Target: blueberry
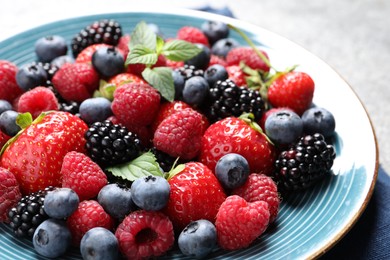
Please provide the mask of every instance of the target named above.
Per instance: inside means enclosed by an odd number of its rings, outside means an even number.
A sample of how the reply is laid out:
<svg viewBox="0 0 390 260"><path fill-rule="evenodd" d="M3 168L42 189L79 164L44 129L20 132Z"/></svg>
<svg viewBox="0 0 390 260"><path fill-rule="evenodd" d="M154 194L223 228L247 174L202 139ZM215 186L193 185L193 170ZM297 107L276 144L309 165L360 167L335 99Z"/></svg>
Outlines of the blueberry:
<svg viewBox="0 0 390 260"><path fill-rule="evenodd" d="M246 181L248 177L250 172L249 165L247 161L244 157L239 154L233 153L228 153L221 157L217 162L215 169L215 173L217 178L221 184L225 189L233 189L242 186Z"/></svg>
<svg viewBox="0 0 390 260"><path fill-rule="evenodd" d="M111 77L120 73L124 70L124 58L122 54L114 47L104 47L97 49L93 55L92 56L92 64L99 74L100 74L104 77Z"/></svg>
<svg viewBox="0 0 390 260"><path fill-rule="evenodd" d="M204 78L200 76L194 76L186 81L184 86L183 93L183 101L191 105L200 105L205 101L208 96L210 89L209 85L205 78Z"/></svg>
<svg viewBox="0 0 390 260"><path fill-rule="evenodd" d="M40 255L51 258L57 258L62 255L67 251L71 244L71 234L67 226L65 221L56 219L48 219L41 223L37 228L34 233L33 238L33 244L35 249Z"/></svg>
<svg viewBox="0 0 390 260"><path fill-rule="evenodd" d="M108 99L101 97L98 97L94 98L90 98L85 100L80 104L79 111L80 116L87 124L91 124L95 122L101 122L105 120L113 114L111 108L111 103Z"/></svg>
<svg viewBox="0 0 390 260"><path fill-rule="evenodd" d="M173 82L174 80L175 94L175 100L180 100L182 97L182 93L184 88L185 80L184 76L178 71L174 70L172 72Z"/></svg>
<svg viewBox="0 0 390 260"><path fill-rule="evenodd" d="M313 107L304 112L302 116L303 125L304 129L304 132L309 134L320 133L325 137L329 137L333 135L335 131L335 120L333 114L327 110L323 108L317 107Z"/></svg>
<svg viewBox="0 0 390 260"><path fill-rule="evenodd" d="M201 52L199 54L192 58L184 62L188 65L193 65L196 69L200 69L204 70L208 67L210 60L211 57L210 50L208 47L202 44L194 44L201 49Z"/></svg>
<svg viewBox="0 0 390 260"><path fill-rule="evenodd" d="M15 136L21 129L16 123L16 119L19 114L18 112L12 110L8 110L1 113L0 118L0 130L9 136Z"/></svg>
<svg viewBox="0 0 390 260"><path fill-rule="evenodd" d="M168 181L162 177L156 176L149 176L143 177L137 179L132 183L131 188L132 199L137 206L145 210L157 211L165 207L167 203L169 198L170 188Z"/></svg>
<svg viewBox="0 0 390 260"><path fill-rule="evenodd" d="M113 217L118 220L122 220L127 215L131 212L137 208L132 199L131 192L129 188L122 187L117 184L113 183L114 184L109 184L103 187L100 191L98 195L97 199L99 203L109 215Z"/></svg>
<svg viewBox="0 0 390 260"><path fill-rule="evenodd" d="M68 49L66 41L63 37L55 35L53 36L49 36L38 39L35 44L35 52L37 56L39 61L44 62L51 62L54 58L65 55L66 54Z"/></svg>
<svg viewBox="0 0 390 260"><path fill-rule="evenodd" d="M50 192L49 191L45 197L44 204L44 210L47 215L52 218L59 219L63 219L68 217L78 208L79 202L79 198L76 192L69 188L58 188Z"/></svg>
<svg viewBox="0 0 390 260"><path fill-rule="evenodd" d="M215 83L219 80L223 81L227 79L228 79L229 76L227 71L225 67L219 64L215 64L211 66L207 68L207 69L204 73L204 77L207 81L209 85L210 86L214 86Z"/></svg>
<svg viewBox="0 0 390 260"><path fill-rule="evenodd" d="M217 56L223 57L226 58L228 52L232 49L240 46L240 44L235 39L231 38L226 38L219 40L213 45L211 49L211 53Z"/></svg>
<svg viewBox="0 0 390 260"><path fill-rule="evenodd" d="M0 100L0 114L4 112L4 111L11 110L13 109L11 104L6 100Z"/></svg>
<svg viewBox="0 0 390 260"><path fill-rule="evenodd" d="M216 248L217 242L217 234L215 226L209 221L204 219L199 219L201 220L194 221L187 225L180 234L178 240L178 245L182 253L187 256L198 258L203 258L213 251L212 250Z"/></svg>
<svg viewBox="0 0 390 260"><path fill-rule="evenodd" d="M83 260L114 260L119 259L119 244L117 239L115 235L110 231L102 227L94 227L86 232L83 237L80 243L80 250Z"/></svg>
<svg viewBox="0 0 390 260"><path fill-rule="evenodd" d="M225 23L218 21L206 21L201 25L201 29L208 39L211 46L217 41L224 38L227 38L229 34L229 28L226 23Z"/></svg>
<svg viewBox="0 0 390 260"><path fill-rule="evenodd" d="M61 68L64 64L69 63L74 63L75 61L73 57L66 55L61 56L57 57L51 61L51 65L57 67L57 68Z"/></svg>
<svg viewBox="0 0 390 260"><path fill-rule="evenodd" d="M40 86L45 86L48 76L46 72L43 67L37 64L33 63L25 65L23 67L19 69L16 75L16 80L19 87L24 91L26 91L35 87Z"/></svg>
<svg viewBox="0 0 390 260"><path fill-rule="evenodd" d="M278 144L289 144L293 142L301 136L303 132L303 123L301 118L294 112L288 109L283 109L274 112L269 115L265 122L265 132L268 137L274 142Z"/></svg>

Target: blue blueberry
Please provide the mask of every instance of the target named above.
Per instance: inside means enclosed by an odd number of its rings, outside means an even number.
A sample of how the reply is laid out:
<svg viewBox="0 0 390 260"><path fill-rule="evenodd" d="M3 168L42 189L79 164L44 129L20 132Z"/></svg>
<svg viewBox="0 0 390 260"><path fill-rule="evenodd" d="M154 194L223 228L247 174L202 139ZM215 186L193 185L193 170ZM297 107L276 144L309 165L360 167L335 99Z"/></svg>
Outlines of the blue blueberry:
<svg viewBox="0 0 390 260"><path fill-rule="evenodd" d="M119 259L119 244L117 239L115 235L110 231L102 227L95 227L86 232L83 237L80 243L80 250L83 260L114 260Z"/></svg>
<svg viewBox="0 0 390 260"><path fill-rule="evenodd" d="M335 119L332 113L324 108L318 107L314 107L305 111L302 117L304 132L309 134L320 133L325 137L329 137L333 135L335 131Z"/></svg>
<svg viewBox="0 0 390 260"><path fill-rule="evenodd" d="M295 141L302 135L303 131L303 123L301 118L294 112L288 109L281 109L283 110L278 110L273 113L269 115L265 122L265 133L271 140L277 144L289 144Z"/></svg>
<svg viewBox="0 0 390 260"><path fill-rule="evenodd" d="M87 124L91 124L95 122L101 122L105 120L113 114L112 110L111 109L111 103L108 99L101 97L97 97L95 98L90 98L85 100L80 104L79 111L80 116Z"/></svg>
<svg viewBox="0 0 390 260"><path fill-rule="evenodd" d="M30 63L32 64L27 64L20 68L17 73L16 76L16 80L19 87L24 91L28 91L28 90L38 86L45 86L47 79L48 81L48 76L46 72L42 66L34 63Z"/></svg>
<svg viewBox="0 0 390 260"><path fill-rule="evenodd" d="M148 176L139 178L134 181L131 186L131 191L132 199L137 206L145 210L156 211L161 209L165 207L168 201L169 197L170 190L170 186L167 180L162 177L156 176Z"/></svg>
<svg viewBox="0 0 390 260"><path fill-rule="evenodd" d="M124 63L125 61L123 55L114 47L103 47L96 50L92 57L92 64L98 73L104 77L108 78L121 73L124 69Z"/></svg>
<svg viewBox="0 0 390 260"><path fill-rule="evenodd" d="M226 23L224 23L220 21L206 21L201 25L201 29L208 39L209 42L211 46L217 41L224 38L227 38L229 34L229 28Z"/></svg>
<svg viewBox="0 0 390 260"><path fill-rule="evenodd" d="M217 56L221 57L226 58L228 52L232 49L240 46L239 42L236 40L232 38L226 38L219 40L213 45L211 49L211 53Z"/></svg>
<svg viewBox="0 0 390 260"><path fill-rule="evenodd" d="M187 225L180 234L178 240L178 245L182 253L186 256L197 258L204 258L209 254L216 248L217 244L217 234L215 226L211 222L207 220L202 219L200 220L194 221Z"/></svg>
<svg viewBox="0 0 390 260"><path fill-rule="evenodd" d="M206 46L202 44L194 44L201 49L201 52L197 55L194 57L184 62L188 65L193 65L196 69L200 69L204 70L208 67L210 60L211 56L210 49Z"/></svg>
<svg viewBox="0 0 390 260"><path fill-rule="evenodd" d="M9 136L15 136L21 129L16 123L16 119L19 114L18 112L11 110L7 110L0 114L0 130Z"/></svg>
<svg viewBox="0 0 390 260"><path fill-rule="evenodd" d="M233 189L242 186L246 181L250 173L249 165L247 160L239 154L233 153L228 153L220 158L217 162L215 169L215 173L217 178L221 184L225 189Z"/></svg>
<svg viewBox="0 0 390 260"><path fill-rule="evenodd" d="M65 55L57 57L51 61L51 65L57 67L57 68L61 68L64 64L69 63L73 63L75 62L74 58L68 55Z"/></svg>
<svg viewBox="0 0 390 260"><path fill-rule="evenodd" d="M44 205L44 210L47 215L52 218L59 219L64 219L68 217L78 208L79 202L79 198L76 192L69 188L57 188L50 192L45 196Z"/></svg>
<svg viewBox="0 0 390 260"><path fill-rule="evenodd" d="M215 64L209 67L208 67L204 73L204 77L207 81L210 87L211 85L211 87L219 80L223 81L227 79L228 79L229 76L227 71L225 67L219 64Z"/></svg>
<svg viewBox="0 0 390 260"><path fill-rule="evenodd" d="M57 258L64 254L67 251L71 244L71 234L64 220L52 219L48 219L41 223L37 228L34 233L33 238L33 242L34 248L38 254L46 257L53 258Z"/></svg>
<svg viewBox="0 0 390 260"><path fill-rule="evenodd" d="M63 37L56 35L52 36L48 36L38 39L35 44L35 52L37 56L39 61L44 62L50 62L57 57L65 55L67 53L68 47L66 41Z"/></svg>
<svg viewBox="0 0 390 260"><path fill-rule="evenodd" d="M191 78L187 80L186 80L183 91L183 101L191 105L201 105L207 98L209 94L210 90L209 84L208 83L204 77L199 76L195 76Z"/></svg>
<svg viewBox="0 0 390 260"><path fill-rule="evenodd" d="M131 212L136 209L136 205L134 203L132 199L131 190L128 188L122 187L114 183L113 184L109 184L103 187L100 191L98 195L97 199L99 203L109 215L118 220L122 220L127 215Z"/></svg>
<svg viewBox="0 0 390 260"><path fill-rule="evenodd" d="M182 93L184 88L185 80L184 76L178 71L174 70L172 72L173 82L174 80L175 94L175 100L180 100L182 97Z"/></svg>
<svg viewBox="0 0 390 260"><path fill-rule="evenodd" d="M0 114L4 112L4 111L11 110L13 109L11 104L6 100L0 100Z"/></svg>

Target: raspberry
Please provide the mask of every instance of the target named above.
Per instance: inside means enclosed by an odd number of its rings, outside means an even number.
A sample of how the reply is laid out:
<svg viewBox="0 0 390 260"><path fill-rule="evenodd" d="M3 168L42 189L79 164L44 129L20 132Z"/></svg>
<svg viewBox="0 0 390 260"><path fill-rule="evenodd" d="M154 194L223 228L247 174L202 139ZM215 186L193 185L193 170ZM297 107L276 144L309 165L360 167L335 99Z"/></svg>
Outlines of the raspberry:
<svg viewBox="0 0 390 260"><path fill-rule="evenodd" d="M80 52L77 56L75 62L78 63L91 63L92 61L92 57L96 50L103 47L110 47L110 45L101 43L99 44L94 44L89 46Z"/></svg>
<svg viewBox="0 0 390 260"><path fill-rule="evenodd" d="M129 50L128 46L131 39L130 35L126 34L127 35L123 35L119 40L118 45L117 43L117 48L122 52L125 58L126 59L128 55L129 51Z"/></svg>
<svg viewBox="0 0 390 260"><path fill-rule="evenodd" d="M228 65L228 66L235 65L240 65L241 61L242 62L246 63L244 64L255 70L260 70L264 72L269 72L270 68L259 56L255 51L255 50L250 47L237 47L229 51L226 57L226 61ZM258 50L263 53L268 60L268 56L266 52L262 50Z"/></svg>
<svg viewBox="0 0 390 260"><path fill-rule="evenodd" d="M209 66L211 66L217 64L221 65L225 67L227 66L227 63L224 58L212 54L210 58Z"/></svg>
<svg viewBox="0 0 390 260"><path fill-rule="evenodd" d="M184 26L178 30L176 37L178 39L187 41L191 43L197 43L202 44L206 46L209 46L209 42L205 34L199 29L195 27L189 26Z"/></svg>
<svg viewBox="0 0 390 260"><path fill-rule="evenodd" d="M218 243L220 247L226 250L235 250L248 247L251 243L265 231L269 222L270 213L268 208L268 204L264 201L248 202L236 195L233 195L228 197L220 207L217 215L215 224L217 231Z"/></svg>
<svg viewBox="0 0 390 260"><path fill-rule="evenodd" d="M186 108L192 108L188 104L182 101L175 101L171 102L167 102L161 105L156 117L151 126L153 133L154 133L160 123L166 118L176 112L182 110Z"/></svg>
<svg viewBox="0 0 390 260"><path fill-rule="evenodd" d="M80 201L93 198L97 196L100 190L103 186L107 184L107 178L101 168L87 156L81 153L72 151L67 153L64 158L63 163L61 168L62 182L62 187L70 188L76 192L79 197Z"/></svg>
<svg viewBox="0 0 390 260"><path fill-rule="evenodd" d="M272 179L272 178L263 174L252 173L249 176L245 184L237 189L233 190L232 194L237 195L243 198L248 202L263 201L267 202L270 213L270 217L269 222L272 223L276 219L279 209L280 200L278 192L276 183Z"/></svg>
<svg viewBox="0 0 390 260"><path fill-rule="evenodd" d="M147 82L145 81L140 77L134 74L128 73L121 73L112 77L108 80L108 84L113 84L118 87L119 86L124 84L133 82L147 84Z"/></svg>
<svg viewBox="0 0 390 260"><path fill-rule="evenodd" d="M226 67L227 73L228 71L229 79L231 80L238 86L243 86L247 85L244 72L242 70L239 65L232 65Z"/></svg>
<svg viewBox="0 0 390 260"><path fill-rule="evenodd" d="M4 168L0 167L0 222L9 222L8 215L7 215L10 209L16 205L21 198L21 194L18 183L14 175L8 170Z"/></svg>
<svg viewBox="0 0 390 260"><path fill-rule="evenodd" d="M142 259L159 256L165 253L171 248L174 242L174 232L172 223L169 218L160 212L156 212L140 210L129 214L118 227L115 233L119 243L120 250L127 259Z"/></svg>
<svg viewBox="0 0 390 260"><path fill-rule="evenodd" d="M37 87L26 92L21 95L18 101L18 112L22 113L29 112L32 114L33 118L37 117L43 112L51 110L59 110L59 105L54 93L50 89L43 87Z"/></svg>
<svg viewBox="0 0 390 260"><path fill-rule="evenodd" d="M146 67L145 64L135 63L137 64L128 64L126 70L127 73L135 74L139 76L140 77L142 77L142 73ZM159 55L156 64L153 65L152 68L157 67L166 66L166 60L167 60L163 55Z"/></svg>
<svg viewBox="0 0 390 260"><path fill-rule="evenodd" d="M113 230L114 225L114 221L112 217L104 211L103 207L96 201L92 200L86 200L79 203L77 210L67 219L67 225L72 235L72 241L73 245L79 247L81 239L87 231L95 227L101 227L105 228L109 230Z"/></svg>
<svg viewBox="0 0 390 260"><path fill-rule="evenodd" d="M8 61L4 60L0 60L0 99L3 99L8 101L11 102L21 94L23 93L23 92L16 82L16 76L18 69L16 65Z"/></svg>

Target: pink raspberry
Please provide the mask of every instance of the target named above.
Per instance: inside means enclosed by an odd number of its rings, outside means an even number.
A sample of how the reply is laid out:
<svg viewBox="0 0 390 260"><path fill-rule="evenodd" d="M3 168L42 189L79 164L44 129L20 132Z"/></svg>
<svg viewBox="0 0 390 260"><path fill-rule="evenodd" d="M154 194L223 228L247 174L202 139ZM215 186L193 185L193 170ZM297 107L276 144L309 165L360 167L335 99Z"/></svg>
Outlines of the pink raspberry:
<svg viewBox="0 0 390 260"><path fill-rule="evenodd" d="M3 99L9 101L7 102L11 102L21 94L24 92L19 88L19 87L16 81L16 74L18 70L17 66L9 61L4 60L0 60L0 99Z"/></svg>
<svg viewBox="0 0 390 260"><path fill-rule="evenodd" d="M178 39L187 41L191 43L198 43L202 44L206 46L209 46L209 42L207 36L198 28L190 26L183 26L185 27L181 27L178 31L176 37Z"/></svg>
<svg viewBox="0 0 390 260"><path fill-rule="evenodd" d="M43 112L51 110L58 110L59 106L58 101L53 92L47 88L43 87L36 87L22 94L18 100L18 106L17 104L18 112L22 113L29 112L32 114L33 118L37 117Z"/></svg>
<svg viewBox="0 0 390 260"><path fill-rule="evenodd" d="M226 61L228 65L228 66L235 65L240 65L241 61L242 62L246 63L244 64L255 70L260 70L265 72L269 72L270 68L260 57L255 51L255 50L250 47L242 46L244 47L236 47L229 51L226 57ZM261 51L268 60L268 56L266 52L262 50L259 50L260 53Z"/></svg>
<svg viewBox="0 0 390 260"><path fill-rule="evenodd" d="M4 168L0 167L0 222L8 222L8 211L18 203L22 196L19 187L19 185L14 175L8 170Z"/></svg>

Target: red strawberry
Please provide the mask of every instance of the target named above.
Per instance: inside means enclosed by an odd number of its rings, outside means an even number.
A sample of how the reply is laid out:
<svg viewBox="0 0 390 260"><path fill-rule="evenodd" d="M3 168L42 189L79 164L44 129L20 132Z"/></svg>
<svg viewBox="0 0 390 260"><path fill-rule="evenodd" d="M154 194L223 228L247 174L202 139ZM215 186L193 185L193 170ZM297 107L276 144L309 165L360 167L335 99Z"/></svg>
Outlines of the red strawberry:
<svg viewBox="0 0 390 260"><path fill-rule="evenodd" d="M244 198L247 202L264 201L268 203L268 207L270 212L269 223L271 223L276 219L279 209L280 200L278 192L276 183L272 179L272 178L263 174L252 173L249 176L245 184L237 189L233 190L232 194L234 194Z"/></svg>
<svg viewBox="0 0 390 260"><path fill-rule="evenodd" d="M146 126L152 123L158 111L160 104L160 96L157 90L147 84L135 83L128 83L117 87L114 93L114 99L112 103L112 110L114 114L119 120L123 125L131 127L133 124L135 127Z"/></svg>
<svg viewBox="0 0 390 260"><path fill-rule="evenodd" d="M120 38L118 43L116 47L122 52L125 59L125 61L128 55L129 51L129 50L128 46L130 42L131 38L130 35L126 34L127 35L124 35Z"/></svg>
<svg viewBox="0 0 390 260"><path fill-rule="evenodd" d="M124 84L133 82L147 84L147 82L145 81L140 77L134 74L128 73L122 73L118 74L109 79L108 82L110 84L114 84L115 86L119 86Z"/></svg>
<svg viewBox="0 0 390 260"><path fill-rule="evenodd" d="M174 245L174 236L173 225L169 218L160 212L147 211L143 210L139 210L131 213L126 217L118 227L115 234L118 240L121 253L128 259L147 259L156 257L161 255L168 251Z"/></svg>
<svg viewBox="0 0 390 260"><path fill-rule="evenodd" d="M277 107L287 107L291 109L298 114L302 115L304 111L308 109L311 105L314 93L315 85L314 80L306 73L297 71L294 71L283 74L274 80L268 90L268 99L272 106Z"/></svg>
<svg viewBox="0 0 390 260"><path fill-rule="evenodd" d="M95 227L101 227L105 228L109 230L113 230L114 226L114 220L109 214L105 212L103 208L97 201L91 200L85 200L80 202L76 211L72 215L68 217L67 221L67 225L72 235L72 241L73 245L78 247L82 238L87 231Z"/></svg>
<svg viewBox="0 0 390 260"><path fill-rule="evenodd" d="M235 65L240 65L240 61L246 63L244 64L255 70L260 70L265 72L269 72L270 68L259 56L255 51L255 50L250 47L242 46L244 47L236 47L229 51L226 57L226 61L228 65L228 66ZM266 52L262 50L258 50L265 55L264 56L268 59L268 56Z"/></svg>
<svg viewBox="0 0 390 260"><path fill-rule="evenodd" d="M251 203L236 195L232 195L227 198L220 208L216 217L215 225L217 230L218 243L220 247L226 250L235 250L248 247L251 243L265 231L268 226L270 213L269 212L267 203L263 201L258 201Z"/></svg>
<svg viewBox="0 0 390 260"><path fill-rule="evenodd" d="M229 79L231 80L238 86L242 86L247 85L245 77L246 77L245 73L242 70L239 65L232 65L226 67L227 73L228 71Z"/></svg>
<svg viewBox="0 0 390 260"><path fill-rule="evenodd" d="M45 87L37 87L22 94L18 100L18 112L24 113L26 112L30 112L34 118L38 117L41 113L46 111L53 110L58 110L59 106L58 101L55 95L52 91Z"/></svg>
<svg viewBox="0 0 390 260"><path fill-rule="evenodd" d="M71 64L67 63L62 66L56 73L52 79L52 83L61 96L68 101L72 101L81 102L88 98L90 98L99 85L99 76L90 64L84 63L77 63Z"/></svg>
<svg viewBox="0 0 390 260"><path fill-rule="evenodd" d="M48 114L39 121L34 123L29 126L6 148L1 157L0 166L8 169L14 174L20 185L22 193L26 195L44 188L48 186L61 186L61 176L60 171L63 159L66 153L70 151L75 151L84 152L85 141L84 134L88 127L81 119L74 115L64 112L55 111Z"/></svg>
<svg viewBox="0 0 390 260"><path fill-rule="evenodd" d="M166 66L171 67L173 69L175 69L180 68L184 66L184 62L182 61L174 61L167 59L166 62Z"/></svg>
<svg viewBox="0 0 390 260"><path fill-rule="evenodd" d="M223 66L226 67L227 65L227 63L224 58L220 57L216 55L211 54L209 65L210 66L215 65L213 64L218 64Z"/></svg>
<svg viewBox="0 0 390 260"><path fill-rule="evenodd" d="M18 70L17 66L14 64L8 61L4 60L0 60L0 99L3 99L8 101L11 102L23 92L19 87L17 84L16 79L16 74Z"/></svg>
<svg viewBox="0 0 390 260"><path fill-rule="evenodd" d="M190 26L183 26L185 27L181 27L177 32L176 38L182 40L187 41L191 43L198 43L202 44L206 46L209 46L209 42L208 39L204 33L198 28Z"/></svg>
<svg viewBox="0 0 390 260"><path fill-rule="evenodd" d="M151 125L151 126L153 133L154 133L160 123L166 118L174 113L175 113L186 108L191 108L191 106L186 103L182 101L175 101L171 102L167 102L162 104L161 105L155 119Z"/></svg>
<svg viewBox="0 0 390 260"><path fill-rule="evenodd" d="M62 187L70 188L78 194L80 201L89 199L93 198L97 196L101 188L107 184L107 178L105 174L101 168L87 156L85 154L73 151L66 153L64 158L60 173L62 176Z"/></svg>
<svg viewBox="0 0 390 260"><path fill-rule="evenodd" d="M91 63L92 61L92 57L95 51L100 48L103 47L110 47L110 45L101 43L99 44L94 44L87 47L80 52L77 56L75 62L78 63Z"/></svg>
<svg viewBox="0 0 390 260"><path fill-rule="evenodd" d="M128 64L126 70L126 72L133 74L135 74L141 77L142 77L142 73L145 68L146 68L145 64L141 64L137 63L138 64ZM163 55L159 55L156 64L153 65L152 68L157 67L166 66L166 59Z"/></svg>
<svg viewBox="0 0 390 260"><path fill-rule="evenodd" d="M202 139L202 146L199 158L199 161L207 165L210 169L214 170L217 162L222 156L228 153L237 153L246 158L249 164L251 172L262 172L268 175L272 172L274 160L275 160L275 149L273 145L269 143L265 136L251 127L248 123L241 119L233 117L229 117L212 124L206 131Z"/></svg>
<svg viewBox="0 0 390 260"><path fill-rule="evenodd" d="M166 153L173 157L179 157L185 160L189 160L195 158L198 154L200 150L203 131L202 120L202 115L191 108L187 108L176 112L166 118L161 122L154 133L153 142L154 145L157 149Z"/></svg>
<svg viewBox="0 0 390 260"><path fill-rule="evenodd" d="M177 230L181 230L192 221L202 219L206 219L214 223L216 215L221 204L222 204L226 197L222 187L211 170L203 164L198 162L187 162L183 170L169 179L170 188L171 188L169 200L164 212L169 216L174 226Z"/></svg>
<svg viewBox="0 0 390 260"><path fill-rule="evenodd" d="M22 196L19 187L19 185L14 175L8 170L4 168L0 167L0 222L9 222L8 215L8 211L18 203Z"/></svg>

